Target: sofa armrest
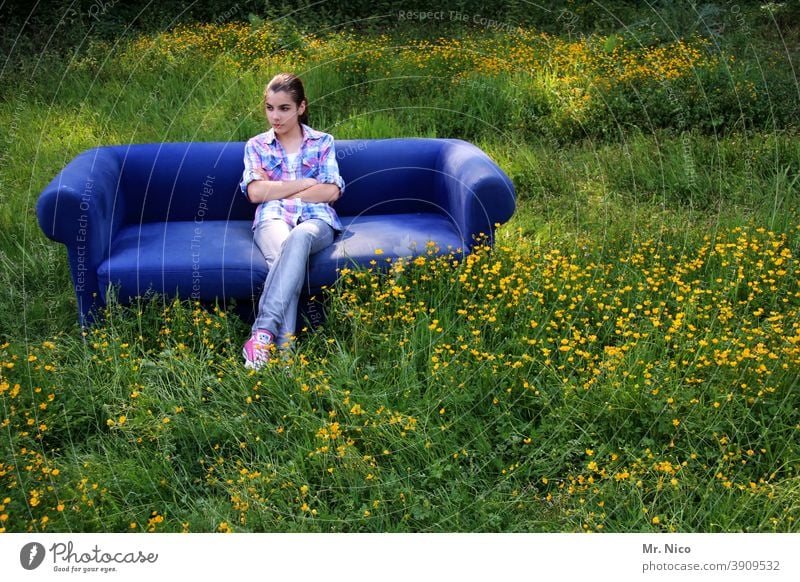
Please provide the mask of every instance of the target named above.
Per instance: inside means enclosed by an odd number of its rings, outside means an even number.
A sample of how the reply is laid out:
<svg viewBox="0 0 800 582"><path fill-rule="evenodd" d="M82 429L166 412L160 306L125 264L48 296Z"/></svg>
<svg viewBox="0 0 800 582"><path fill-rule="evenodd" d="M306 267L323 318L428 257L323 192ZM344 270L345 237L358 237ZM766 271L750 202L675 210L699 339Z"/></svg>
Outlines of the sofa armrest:
<svg viewBox="0 0 800 582"><path fill-rule="evenodd" d="M79 320L83 326L100 296L97 277L97 268L109 253L113 235L123 216L122 199L117 195L120 178L121 166L118 156L109 148L100 147L83 152L71 161L50 183L42 192L37 202L37 219L46 237L66 245L75 292L78 300Z"/></svg>
<svg viewBox="0 0 800 582"><path fill-rule="evenodd" d="M464 141L453 139L443 147L438 168L444 184L444 200L445 210L454 221L464 242L465 250L473 248L479 235L486 235L488 239L481 242L493 243L495 224L507 222L513 214L516 204L516 196L512 182L499 166L481 150L474 145Z"/></svg>

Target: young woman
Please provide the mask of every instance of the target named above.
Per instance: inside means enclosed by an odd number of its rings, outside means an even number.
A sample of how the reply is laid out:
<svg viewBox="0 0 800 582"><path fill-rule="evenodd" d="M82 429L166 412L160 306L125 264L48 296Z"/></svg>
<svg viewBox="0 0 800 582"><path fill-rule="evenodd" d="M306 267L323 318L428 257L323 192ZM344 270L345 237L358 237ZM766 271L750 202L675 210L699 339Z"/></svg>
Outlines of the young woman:
<svg viewBox="0 0 800 582"><path fill-rule="evenodd" d="M265 113L271 129L250 139L245 146L242 191L252 203L258 204L253 225L255 243L264 255L269 271L260 299L258 314L252 328L252 335L242 348L246 367L258 369L269 360L272 345L286 350L294 339L299 295L305 278L309 256L330 245L342 226L332 205L344 191L344 183L339 173L333 138L308 126L308 107L302 82L297 76L287 73L275 75L265 88L264 97Z"/></svg>

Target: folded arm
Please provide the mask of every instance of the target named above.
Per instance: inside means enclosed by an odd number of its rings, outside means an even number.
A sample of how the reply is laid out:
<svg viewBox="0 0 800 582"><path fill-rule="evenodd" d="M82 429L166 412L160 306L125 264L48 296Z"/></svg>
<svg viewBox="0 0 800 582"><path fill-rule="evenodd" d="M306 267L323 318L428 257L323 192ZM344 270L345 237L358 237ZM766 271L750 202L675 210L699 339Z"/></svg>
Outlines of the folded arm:
<svg viewBox="0 0 800 582"><path fill-rule="evenodd" d="M305 202L316 203L333 203L340 197L341 191L338 185L325 183L317 183L297 193L287 196L288 199L301 199Z"/></svg>
<svg viewBox="0 0 800 582"><path fill-rule="evenodd" d="M298 180L284 181L270 181L262 171L255 170L261 177L257 180L251 181L247 186L247 195L249 200L253 203L261 203L266 201L283 199L291 197L317 184L317 181L311 178L306 178Z"/></svg>
<svg viewBox="0 0 800 582"><path fill-rule="evenodd" d="M264 173L260 179L250 182L247 187L248 199L255 204L272 200L287 199L301 199L305 202L314 203L334 203L340 196L341 190L337 184L318 183L314 178L306 178L298 180L284 181L269 181Z"/></svg>

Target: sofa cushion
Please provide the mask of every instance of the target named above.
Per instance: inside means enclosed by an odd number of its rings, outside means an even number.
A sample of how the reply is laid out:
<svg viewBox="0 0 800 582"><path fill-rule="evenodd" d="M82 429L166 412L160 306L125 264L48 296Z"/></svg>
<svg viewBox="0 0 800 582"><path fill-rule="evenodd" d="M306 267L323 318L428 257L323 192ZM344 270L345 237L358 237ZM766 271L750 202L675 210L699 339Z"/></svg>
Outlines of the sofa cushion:
<svg viewBox="0 0 800 582"><path fill-rule="evenodd" d="M170 296L178 295L187 298L212 301L215 297L233 297L245 299L258 296L266 278L267 270L263 256L254 244L250 220L220 221L207 220L202 222L187 221L145 223L122 227L115 237L109 256L98 266L98 278L104 297L109 284L118 286L118 296L123 300L143 294L150 290Z"/></svg>
<svg viewBox="0 0 800 582"><path fill-rule="evenodd" d="M443 215L432 213L410 213L404 214L366 215L354 217L340 217L345 230L334 240L334 244L312 256L308 284L315 293L321 286L333 284L338 276L338 270L347 267L352 269L358 265L369 266L372 260L376 260L376 266L388 266L386 259L421 255L428 251L427 243L432 240L440 255L452 252L462 253L462 239L453 222Z"/></svg>
<svg viewBox="0 0 800 582"><path fill-rule="evenodd" d="M147 223L123 227L115 238L110 254L97 270L104 301L109 283L118 288L118 295L123 300L152 291L167 295L209 301L217 297L234 297L245 300L258 298L268 273L263 256L254 243L250 221L208 221L200 223L192 222ZM428 242L433 241L439 253L462 252L460 235L451 221L443 215L430 213L411 214L373 215L342 218L344 229L331 246L312 256L305 292L316 293L323 286L330 286L335 282L340 268L367 265L374 259L378 267L390 264L385 260L426 254Z"/></svg>

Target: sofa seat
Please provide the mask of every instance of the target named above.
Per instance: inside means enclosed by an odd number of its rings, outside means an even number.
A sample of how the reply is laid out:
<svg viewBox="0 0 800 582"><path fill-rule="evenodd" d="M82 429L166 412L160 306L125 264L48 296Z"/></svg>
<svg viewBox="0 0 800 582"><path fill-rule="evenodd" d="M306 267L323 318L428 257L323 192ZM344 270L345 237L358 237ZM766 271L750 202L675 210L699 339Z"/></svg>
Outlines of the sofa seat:
<svg viewBox="0 0 800 582"><path fill-rule="evenodd" d="M119 297L125 300L153 291L171 297L175 296L207 301L220 297L258 298L267 275L267 268L262 254L253 242L251 221L206 221L199 223L186 221L147 223L123 227L117 235L108 258L99 265L98 274L105 302L107 290L112 286ZM342 218L344 229L331 246L312 256L306 290L313 293L334 283L339 270L345 267L356 268L360 265L368 266L373 259L380 268L401 257L411 257L426 253L431 240L441 253L451 252L462 253L462 238L451 221L445 216L432 213L390 214Z"/></svg>
<svg viewBox="0 0 800 582"><path fill-rule="evenodd" d="M217 297L250 297L259 294L267 273L263 256L253 242L251 221L207 221L200 224L188 221L146 223L121 227L108 256L98 267L98 275L105 302L108 286L112 284L119 298L126 300L153 291L172 297L176 296L209 301Z"/></svg>
<svg viewBox="0 0 800 582"><path fill-rule="evenodd" d="M309 285L311 291L315 292L323 286L333 284L339 270L346 267L352 269L370 265L374 259L378 267L388 265L387 259L395 260L400 257L414 257L427 252L427 242L433 241L441 254L449 251L462 253L462 239L454 224L445 215L430 213L411 213L405 214L371 215L341 218L345 230L334 240L334 244L311 257ZM375 254L379 249L382 254Z"/></svg>

